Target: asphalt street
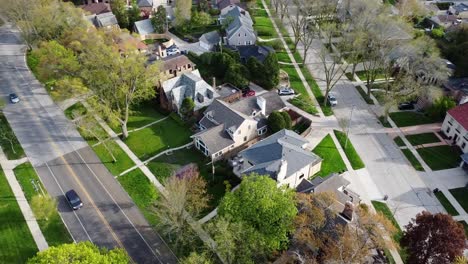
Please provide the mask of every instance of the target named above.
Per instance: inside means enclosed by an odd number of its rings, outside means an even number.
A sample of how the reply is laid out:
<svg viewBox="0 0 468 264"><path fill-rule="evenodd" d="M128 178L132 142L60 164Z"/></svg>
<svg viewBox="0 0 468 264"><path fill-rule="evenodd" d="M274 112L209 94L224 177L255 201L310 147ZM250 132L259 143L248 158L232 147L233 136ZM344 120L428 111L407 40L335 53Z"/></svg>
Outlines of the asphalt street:
<svg viewBox="0 0 468 264"><path fill-rule="evenodd" d="M47 190L52 196L57 198L59 212L73 239L78 242L88 240L99 246L110 248L120 247L126 250L135 263L177 263L177 258L159 235L150 226L131 199L73 126L66 118L63 113L51 99L44 87L37 81L27 67L24 55L25 46L21 44L18 32L8 24L0 28L0 95L7 100L7 94L14 92L22 99L18 104L7 104L4 113L17 137ZM73 188L82 198L84 205L80 210L72 211L64 198L64 193Z"/></svg>

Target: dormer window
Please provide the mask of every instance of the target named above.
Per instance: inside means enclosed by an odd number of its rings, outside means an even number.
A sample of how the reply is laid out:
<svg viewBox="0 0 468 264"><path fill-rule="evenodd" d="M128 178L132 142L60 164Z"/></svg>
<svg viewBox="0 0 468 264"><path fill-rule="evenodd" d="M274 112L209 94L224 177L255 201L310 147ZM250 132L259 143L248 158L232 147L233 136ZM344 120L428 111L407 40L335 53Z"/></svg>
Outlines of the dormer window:
<svg viewBox="0 0 468 264"><path fill-rule="evenodd" d="M197 99L199 103L203 103L204 101L204 96L202 94L198 93L197 95Z"/></svg>

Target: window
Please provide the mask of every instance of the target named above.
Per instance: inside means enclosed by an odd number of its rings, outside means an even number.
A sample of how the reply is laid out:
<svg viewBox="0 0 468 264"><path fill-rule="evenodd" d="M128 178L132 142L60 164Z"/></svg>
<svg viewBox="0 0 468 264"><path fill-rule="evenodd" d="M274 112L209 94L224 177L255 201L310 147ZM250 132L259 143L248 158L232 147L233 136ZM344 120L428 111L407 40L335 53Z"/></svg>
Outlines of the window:
<svg viewBox="0 0 468 264"><path fill-rule="evenodd" d="M238 36L240 37L241 35L239 32Z"/></svg>
<svg viewBox="0 0 468 264"><path fill-rule="evenodd" d="M302 173L299 177L299 179L303 179L305 175L303 174Z"/></svg>
<svg viewBox="0 0 468 264"><path fill-rule="evenodd" d="M169 69L169 74L172 74L173 71L171 70L173 69Z"/></svg>
<svg viewBox="0 0 468 264"><path fill-rule="evenodd" d="M265 126L264 128L262 128L257 131L258 135L262 135L266 133L267 129Z"/></svg>
<svg viewBox="0 0 468 264"><path fill-rule="evenodd" d="M248 141L247 140L247 136L244 137L244 142Z"/></svg>
<svg viewBox="0 0 468 264"><path fill-rule="evenodd" d="M466 146L466 142L463 142L461 146L461 147L463 150Z"/></svg>
<svg viewBox="0 0 468 264"><path fill-rule="evenodd" d="M450 127L447 127L446 132L449 133L450 131Z"/></svg>

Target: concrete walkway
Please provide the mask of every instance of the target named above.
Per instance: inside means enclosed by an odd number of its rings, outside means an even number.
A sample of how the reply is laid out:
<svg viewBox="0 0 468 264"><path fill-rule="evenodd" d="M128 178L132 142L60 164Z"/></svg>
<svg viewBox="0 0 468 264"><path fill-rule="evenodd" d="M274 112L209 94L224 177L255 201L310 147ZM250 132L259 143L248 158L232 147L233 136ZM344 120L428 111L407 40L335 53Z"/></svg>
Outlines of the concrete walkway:
<svg viewBox="0 0 468 264"><path fill-rule="evenodd" d="M8 160L3 152L0 148L0 164L3 169L6 178L11 188L16 199L20 209L24 217L28 227L37 246L39 251L47 250L48 244L40 228L29 204L25 197L22 189L14 174L13 169L19 165L27 161L27 157L19 160Z"/></svg>

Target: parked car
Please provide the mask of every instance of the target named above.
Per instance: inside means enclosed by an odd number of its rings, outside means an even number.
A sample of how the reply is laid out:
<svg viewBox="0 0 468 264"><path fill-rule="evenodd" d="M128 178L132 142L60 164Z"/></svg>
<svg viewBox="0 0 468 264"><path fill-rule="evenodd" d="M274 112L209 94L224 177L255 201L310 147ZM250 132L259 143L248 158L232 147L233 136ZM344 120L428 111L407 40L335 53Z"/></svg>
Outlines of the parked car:
<svg viewBox="0 0 468 264"><path fill-rule="evenodd" d="M280 87L282 88L278 89L278 93L280 96L293 95L295 94L295 92L292 88L288 87Z"/></svg>
<svg viewBox="0 0 468 264"><path fill-rule="evenodd" d="M242 95L244 97L248 97L255 96L255 92L254 90L246 89L247 90L243 90Z"/></svg>
<svg viewBox="0 0 468 264"><path fill-rule="evenodd" d="M329 93L327 97L328 101L331 106L335 106L337 105L337 101L336 97L333 93Z"/></svg>
<svg viewBox="0 0 468 264"><path fill-rule="evenodd" d="M73 210L77 210L81 208L83 205L83 204L80 198L76 192L72 189L65 193L65 196L69 204Z"/></svg>
<svg viewBox="0 0 468 264"><path fill-rule="evenodd" d="M398 105L398 109L401 110L414 110L415 107L413 102L403 102Z"/></svg>
<svg viewBox="0 0 468 264"><path fill-rule="evenodd" d="M167 49L166 51L168 56L176 55L181 53L179 49L177 48L173 49Z"/></svg>
<svg viewBox="0 0 468 264"><path fill-rule="evenodd" d="M12 94L9 94L9 98L10 102L14 104L19 102L20 100L18 96L14 93L10 93Z"/></svg>

